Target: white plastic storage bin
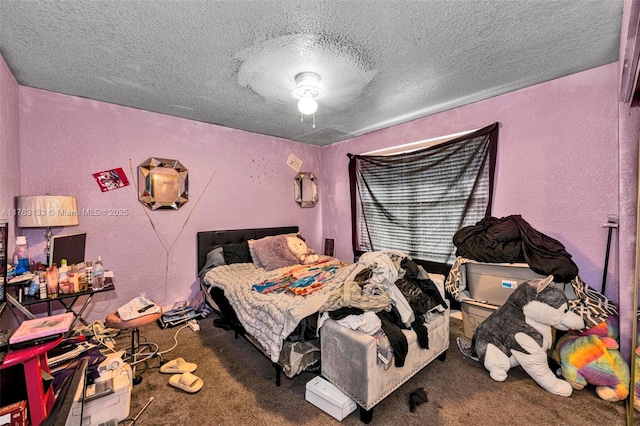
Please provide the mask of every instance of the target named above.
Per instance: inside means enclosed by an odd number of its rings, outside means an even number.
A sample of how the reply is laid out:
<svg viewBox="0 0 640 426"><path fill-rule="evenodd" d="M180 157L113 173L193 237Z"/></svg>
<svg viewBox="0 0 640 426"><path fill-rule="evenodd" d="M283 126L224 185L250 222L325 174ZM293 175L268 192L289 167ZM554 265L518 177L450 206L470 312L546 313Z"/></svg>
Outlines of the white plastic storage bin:
<svg viewBox="0 0 640 426"><path fill-rule="evenodd" d="M331 383L317 375L315 378L307 382L305 396L306 400L329 414L336 419L340 421L357 409L356 403Z"/></svg>
<svg viewBox="0 0 640 426"><path fill-rule="evenodd" d="M468 300L461 302L461 308L463 320L463 336L471 341L475 330L478 326L482 322L498 309L498 306L485 304Z"/></svg>
<svg viewBox="0 0 640 426"><path fill-rule="evenodd" d="M499 306L503 305L516 288L522 283L531 279L544 278L544 276L538 274L531 270L526 263L473 263L469 262L461 265L461 273L466 275L466 286L472 300Z"/></svg>

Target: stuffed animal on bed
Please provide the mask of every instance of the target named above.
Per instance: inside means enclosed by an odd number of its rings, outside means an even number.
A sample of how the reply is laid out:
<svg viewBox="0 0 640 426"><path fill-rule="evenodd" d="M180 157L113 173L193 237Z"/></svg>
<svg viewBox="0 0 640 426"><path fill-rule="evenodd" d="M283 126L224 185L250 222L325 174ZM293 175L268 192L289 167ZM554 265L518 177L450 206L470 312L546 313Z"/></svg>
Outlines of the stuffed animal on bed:
<svg viewBox="0 0 640 426"><path fill-rule="evenodd" d="M582 332L571 332L559 338L553 352L553 358L560 364L563 377L577 390L582 390L586 384L596 385L596 392L600 398L613 403L624 399L628 396L630 375L629 368L619 351L618 339L618 318L610 315L607 320Z"/></svg>
<svg viewBox="0 0 640 426"><path fill-rule="evenodd" d="M286 237L288 249L295 255L295 257L299 260L301 264L307 265L317 263L319 260L319 256L312 250L308 248L306 243L301 239L297 237L290 236Z"/></svg>
<svg viewBox="0 0 640 426"><path fill-rule="evenodd" d="M496 381L504 381L510 368L520 365L541 387L552 393L563 396L571 396L572 386L564 380L557 378L548 365L547 352L552 346L552 327L561 330L585 328L583 318L568 310L567 298L562 290L550 285L553 279L552 275L545 278L523 282L517 287L504 304L494 312L478 326L474 333L472 341L472 350L478 359L489 372L492 379Z"/></svg>

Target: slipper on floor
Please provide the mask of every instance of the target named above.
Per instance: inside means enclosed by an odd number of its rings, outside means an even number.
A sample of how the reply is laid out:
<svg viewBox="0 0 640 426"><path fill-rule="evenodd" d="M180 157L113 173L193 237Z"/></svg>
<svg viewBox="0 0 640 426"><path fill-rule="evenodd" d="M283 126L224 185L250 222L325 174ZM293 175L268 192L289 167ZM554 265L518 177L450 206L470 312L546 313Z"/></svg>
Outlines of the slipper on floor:
<svg viewBox="0 0 640 426"><path fill-rule="evenodd" d="M202 379L188 372L181 374L176 374L170 377L169 384L182 390L189 393L193 393L197 392L202 388L203 384Z"/></svg>
<svg viewBox="0 0 640 426"><path fill-rule="evenodd" d="M160 367L160 373L174 374L191 373L197 369L197 364L193 363L186 362L182 357L170 361L166 363Z"/></svg>

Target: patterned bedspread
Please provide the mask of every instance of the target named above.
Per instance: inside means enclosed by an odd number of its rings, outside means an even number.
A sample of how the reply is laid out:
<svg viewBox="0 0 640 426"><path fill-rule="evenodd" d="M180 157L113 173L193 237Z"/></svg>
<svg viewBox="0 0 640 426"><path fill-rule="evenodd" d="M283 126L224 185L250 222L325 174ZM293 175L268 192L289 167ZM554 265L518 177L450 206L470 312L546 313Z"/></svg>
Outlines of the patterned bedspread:
<svg viewBox="0 0 640 426"><path fill-rule="evenodd" d="M323 288L330 281L340 268L348 265L343 262L333 258L329 258L321 262L311 265L297 265L286 268L281 268L286 271L276 277L267 279L260 283L252 286L253 289L263 294L289 292L295 295L302 296L307 296Z"/></svg>
<svg viewBox="0 0 640 426"><path fill-rule="evenodd" d="M249 263L239 263L212 268L204 277L204 283L208 286L214 286L222 289L246 331L260 343L272 361L278 362L283 342L303 318L316 312L327 299L329 294L347 281L355 268L356 264L345 264L336 260L331 260L324 263L306 266L302 265L277 269L268 272ZM322 285L314 286L309 277L321 278ZM267 290L264 294L261 289Z"/></svg>

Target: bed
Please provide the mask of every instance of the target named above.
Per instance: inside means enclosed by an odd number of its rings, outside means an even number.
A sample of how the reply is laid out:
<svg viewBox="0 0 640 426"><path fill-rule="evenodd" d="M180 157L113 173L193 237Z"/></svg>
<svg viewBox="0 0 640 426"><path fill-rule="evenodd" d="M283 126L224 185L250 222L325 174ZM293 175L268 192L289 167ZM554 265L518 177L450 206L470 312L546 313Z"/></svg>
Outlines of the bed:
<svg viewBox="0 0 640 426"><path fill-rule="evenodd" d="M290 272L290 268L267 271L255 267L252 262L241 262L249 252L239 248L250 240L259 240L269 236L295 235L299 232L296 226L285 227L263 228L197 232L198 269L201 280L201 286L209 303L221 318L216 323L235 332L237 337L241 336L245 338L270 359L276 370L276 384L279 385L281 371L290 378L303 371L317 369L320 361L319 339L316 332L317 323L316 312L323 299L319 293L303 297L287 294L264 294L254 290L252 285L261 283L268 279L280 277L283 273ZM354 265L340 264L324 290L334 289L346 279ZM221 247L225 250L229 248L226 261L230 260L235 263L220 265L211 259L211 251ZM302 271L302 265L297 265L298 272ZM336 261L331 265L339 265Z"/></svg>
<svg viewBox="0 0 640 426"><path fill-rule="evenodd" d="M449 312L442 283L432 289L440 296L441 303L431 303L428 313L417 315L416 298L396 296L409 283L406 274L402 285L398 276L399 262L407 262L400 252L376 252L363 254L358 263L347 263L324 255L313 265L266 263L262 244L298 234L298 227L279 227L197 232L198 268L201 284L208 302L218 314L217 325L234 331L236 335L245 337L270 359L276 369L276 384L280 385L280 372L291 378L304 370L317 371L359 404L363 421L369 423L375 405L436 358L443 360L449 345ZM407 352L394 351L395 367L380 363L381 346L373 335L345 325L343 317L332 315L354 307L362 308L364 317L369 313L381 318L396 315L388 321L382 321L389 328L390 322L404 323L405 328L398 332ZM359 296L372 282L377 290L363 298ZM388 306L375 314L369 312L377 303Z"/></svg>

